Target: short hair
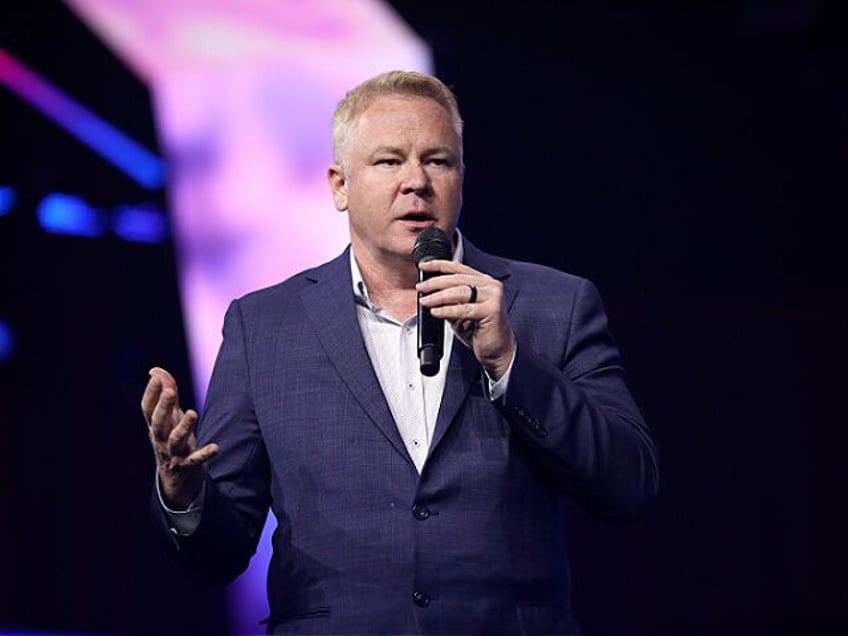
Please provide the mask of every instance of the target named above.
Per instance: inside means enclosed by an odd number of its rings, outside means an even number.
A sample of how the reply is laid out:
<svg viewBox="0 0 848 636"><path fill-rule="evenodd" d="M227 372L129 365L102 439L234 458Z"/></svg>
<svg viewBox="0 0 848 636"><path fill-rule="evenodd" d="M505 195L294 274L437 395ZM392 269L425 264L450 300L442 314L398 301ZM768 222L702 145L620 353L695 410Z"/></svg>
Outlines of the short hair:
<svg viewBox="0 0 848 636"><path fill-rule="evenodd" d="M462 144L463 122L460 115L456 97L450 88L436 77L413 71L394 70L376 76L365 81L346 93L345 97L338 104L333 117L333 156L336 163L342 164L347 152L351 129L356 120L375 98L386 96L405 96L429 98L441 105L447 112L450 118L452 127Z"/></svg>

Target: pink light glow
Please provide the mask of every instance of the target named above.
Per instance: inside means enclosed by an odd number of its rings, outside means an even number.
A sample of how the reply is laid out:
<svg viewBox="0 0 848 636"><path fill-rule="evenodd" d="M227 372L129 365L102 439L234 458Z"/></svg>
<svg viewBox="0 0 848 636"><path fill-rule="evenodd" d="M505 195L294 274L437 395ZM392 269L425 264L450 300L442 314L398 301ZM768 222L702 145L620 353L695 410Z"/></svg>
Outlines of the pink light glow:
<svg viewBox="0 0 848 636"><path fill-rule="evenodd" d="M219 342L223 314L232 297L271 284L338 254L348 242L347 218L334 209L325 176L331 157L331 113L345 92L368 77L395 67L430 72L430 53L388 5L380 0L242 0L65 0L152 90L158 134L171 169L167 186L180 268L180 285L193 372L201 404ZM249 570L232 586L233 632L256 633L267 614L265 587L272 520L267 526Z"/></svg>

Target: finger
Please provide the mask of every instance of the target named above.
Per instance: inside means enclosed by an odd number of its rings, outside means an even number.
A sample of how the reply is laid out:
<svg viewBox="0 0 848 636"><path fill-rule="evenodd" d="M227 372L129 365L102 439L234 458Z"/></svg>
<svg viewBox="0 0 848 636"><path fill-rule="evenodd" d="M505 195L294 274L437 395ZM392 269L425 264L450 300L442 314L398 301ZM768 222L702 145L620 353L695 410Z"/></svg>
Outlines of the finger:
<svg viewBox="0 0 848 636"><path fill-rule="evenodd" d="M153 411L151 419L151 429L155 439L160 442L165 442L169 437L174 426L174 422L179 420L180 416L179 409L177 405L177 397L176 392L171 389L163 389Z"/></svg>
<svg viewBox="0 0 848 636"><path fill-rule="evenodd" d="M459 322L467 322L476 323L485 318L487 315L484 309L479 304L457 303L451 304L441 304L430 308L431 315L435 318L443 319L447 320L453 324Z"/></svg>
<svg viewBox="0 0 848 636"><path fill-rule="evenodd" d="M178 397L178 387L175 379L168 371L160 367L154 367L149 370L149 374L151 378L155 378L159 380L163 389L172 389Z"/></svg>
<svg viewBox="0 0 848 636"><path fill-rule="evenodd" d="M194 451L194 432L197 424L198 416L195 411L190 409L183 414L179 421L170 433L168 438L168 442L173 453L178 454L187 455Z"/></svg>
<svg viewBox="0 0 848 636"><path fill-rule="evenodd" d="M141 402L141 408L148 426L150 426L154 410L161 394L162 386L160 378L151 376L145 388Z"/></svg>
<svg viewBox="0 0 848 636"><path fill-rule="evenodd" d="M420 290L427 289L446 284L447 281L451 281L455 284L462 282L469 282L473 280L486 279L491 277L464 265L450 261L429 261L421 265L422 271L429 275L415 286ZM423 269L426 265L427 269Z"/></svg>
<svg viewBox="0 0 848 636"><path fill-rule="evenodd" d="M435 259L428 261L420 262L418 266L421 271L430 273L453 274L465 274L469 275L480 274L478 271L460 262L448 260Z"/></svg>
<svg viewBox="0 0 848 636"><path fill-rule="evenodd" d="M470 274L447 274L430 278L416 284L416 290L421 293L427 295L440 291L456 287L464 289L467 297L468 285L472 284L478 287L478 290L490 284L492 279L479 274L471 275Z"/></svg>
<svg viewBox="0 0 848 636"><path fill-rule="evenodd" d="M204 463L218 454L220 450L217 444L211 443L203 447L194 451L186 458L185 462L190 465L196 465Z"/></svg>
<svg viewBox="0 0 848 636"><path fill-rule="evenodd" d="M163 390L170 387L178 396L177 384L172 375L165 370L159 367L154 367L149 370L149 379L142 397L141 407L147 423L150 427L153 413Z"/></svg>
<svg viewBox="0 0 848 636"><path fill-rule="evenodd" d="M466 280L474 282L461 282L465 277L457 277L455 282L426 293L422 290L421 305L425 307L434 308L439 306L458 305L465 305L469 307L480 307L488 300L495 300L499 297L496 289L485 279L481 280L472 278Z"/></svg>

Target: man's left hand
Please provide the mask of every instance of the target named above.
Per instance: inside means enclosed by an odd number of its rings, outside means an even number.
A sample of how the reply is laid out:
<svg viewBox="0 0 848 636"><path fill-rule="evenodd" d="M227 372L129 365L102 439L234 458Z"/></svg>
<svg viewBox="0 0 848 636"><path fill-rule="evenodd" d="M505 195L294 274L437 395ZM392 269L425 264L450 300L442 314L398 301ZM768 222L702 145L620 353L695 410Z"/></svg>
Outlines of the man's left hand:
<svg viewBox="0 0 848 636"><path fill-rule="evenodd" d="M460 340L473 351L474 355L492 379L496 382L509 368L515 348L515 336L510 324L504 302L503 286L501 282L461 263L444 260L433 260L420 263L419 267L423 272L439 274L417 284L415 289L422 294L421 305L429 308L433 317L447 320Z"/></svg>

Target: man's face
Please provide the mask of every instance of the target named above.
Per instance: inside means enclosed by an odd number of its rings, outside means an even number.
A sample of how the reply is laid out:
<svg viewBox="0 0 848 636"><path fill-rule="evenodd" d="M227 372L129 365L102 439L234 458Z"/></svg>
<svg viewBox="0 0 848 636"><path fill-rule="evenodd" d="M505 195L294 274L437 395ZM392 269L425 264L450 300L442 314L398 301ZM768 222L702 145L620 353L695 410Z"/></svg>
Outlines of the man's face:
<svg viewBox="0 0 848 636"><path fill-rule="evenodd" d="M353 124L344 171L340 165L330 166L329 175L336 209L348 212L352 246L359 258L372 258L385 262L409 259L418 233L425 227L436 225L451 236L458 221L464 170L462 165L461 142L451 126L450 117L442 106L428 97L386 96L374 99Z"/></svg>

